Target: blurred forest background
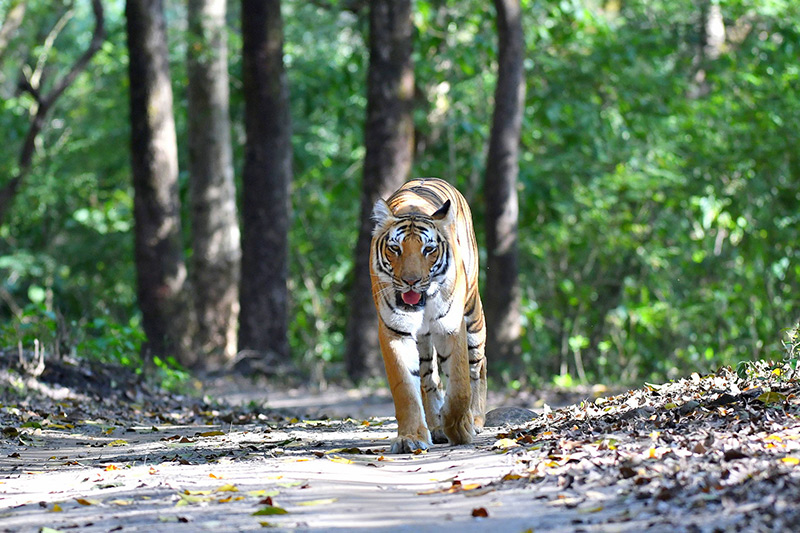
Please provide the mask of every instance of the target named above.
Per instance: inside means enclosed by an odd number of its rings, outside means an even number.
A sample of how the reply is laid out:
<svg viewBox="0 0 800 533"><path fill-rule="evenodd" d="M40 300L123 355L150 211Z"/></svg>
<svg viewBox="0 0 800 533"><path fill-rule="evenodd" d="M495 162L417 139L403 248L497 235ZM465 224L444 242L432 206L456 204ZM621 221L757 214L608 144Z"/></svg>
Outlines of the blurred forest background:
<svg viewBox="0 0 800 533"><path fill-rule="evenodd" d="M782 357L786 331L798 322L800 287L800 3L790 0L521 0L526 92L521 132L518 181L521 354L518 361L488 361L497 383L519 386L582 381L626 382L663 379L753 359ZM0 345L7 356L38 343L48 352L114 361L138 368L144 335L137 300L129 110L129 64L124 1L104 1L105 38L88 65L55 101L41 127L31 165L0 225ZM364 128L367 105L369 2L354 0L283 0L283 53L291 119L291 216L288 240L288 363L316 381L347 378L344 361L365 152ZM413 108L414 148L411 176L439 176L456 185L471 203L481 246L486 243L484 178L497 74L497 33L494 11L483 1L418 0L412 3L414 90ZM23 85L44 77L43 87L64 75L90 46L95 20L89 0L0 0L0 186L20 173L20 154L39 102ZM177 139L184 254L191 259L194 247L190 232L187 54L189 28L186 3L166 0L165 7ZM226 17L234 180L241 193L246 123L240 2L229 2ZM11 15L25 4L23 21L10 33ZM174 359L163 357L158 364L175 365Z"/></svg>

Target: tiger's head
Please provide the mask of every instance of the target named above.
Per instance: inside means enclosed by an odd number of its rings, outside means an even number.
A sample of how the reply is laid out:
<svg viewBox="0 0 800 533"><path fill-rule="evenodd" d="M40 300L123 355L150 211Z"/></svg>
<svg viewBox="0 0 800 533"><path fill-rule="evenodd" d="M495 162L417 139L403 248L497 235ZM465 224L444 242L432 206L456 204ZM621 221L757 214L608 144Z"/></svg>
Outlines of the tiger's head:
<svg viewBox="0 0 800 533"><path fill-rule="evenodd" d="M412 307L424 307L427 294L435 294L448 272L450 263L449 244L450 229L453 222L451 204L449 200L431 214L425 214L416 206L398 207L394 213L385 200L380 199L374 206L373 218L376 223L373 233L373 244L372 271L385 290L394 289L396 304Z"/></svg>

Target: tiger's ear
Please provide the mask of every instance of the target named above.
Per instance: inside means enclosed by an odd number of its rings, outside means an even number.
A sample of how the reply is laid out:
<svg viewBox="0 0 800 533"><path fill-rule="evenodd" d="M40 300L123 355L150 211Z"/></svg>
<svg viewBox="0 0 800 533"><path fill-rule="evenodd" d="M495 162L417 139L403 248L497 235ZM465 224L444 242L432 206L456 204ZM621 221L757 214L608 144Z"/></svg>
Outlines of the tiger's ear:
<svg viewBox="0 0 800 533"><path fill-rule="evenodd" d="M449 198L440 208L431 215L431 218L436 221L440 221L445 220L448 216L450 210L451 204Z"/></svg>
<svg viewBox="0 0 800 533"><path fill-rule="evenodd" d="M380 227L389 221L395 218L388 205L385 200L379 199L374 205L371 217L376 224L376 229Z"/></svg>

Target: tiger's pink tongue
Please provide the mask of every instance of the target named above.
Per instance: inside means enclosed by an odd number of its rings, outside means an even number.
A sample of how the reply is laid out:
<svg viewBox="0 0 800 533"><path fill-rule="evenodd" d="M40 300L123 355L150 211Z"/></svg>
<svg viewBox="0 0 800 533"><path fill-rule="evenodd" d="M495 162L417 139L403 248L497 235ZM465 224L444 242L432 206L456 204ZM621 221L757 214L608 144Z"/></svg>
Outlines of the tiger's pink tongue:
<svg viewBox="0 0 800 533"><path fill-rule="evenodd" d="M402 298L405 303L409 305L415 305L419 302L421 298L421 294L411 290L402 294Z"/></svg>

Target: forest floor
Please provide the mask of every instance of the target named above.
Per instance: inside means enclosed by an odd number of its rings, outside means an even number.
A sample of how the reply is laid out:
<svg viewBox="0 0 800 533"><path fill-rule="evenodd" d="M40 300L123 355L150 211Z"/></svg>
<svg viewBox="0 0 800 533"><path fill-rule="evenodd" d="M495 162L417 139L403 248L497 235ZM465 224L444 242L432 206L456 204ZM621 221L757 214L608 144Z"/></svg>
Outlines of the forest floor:
<svg viewBox="0 0 800 533"><path fill-rule="evenodd" d="M491 395L489 404L515 424L486 428L470 446L437 445L423 454L387 455L387 447L396 430L390 396L384 391L330 389L324 393L217 381L213 400L155 392L120 371L50 363L36 379L5 363L0 366L0 531L232 531L442 531L477 532L576 531L795 531L800 520L800 387L795 377L764 363L754 363L743 378L729 370L604 396L584 390L582 400L556 407L569 397L546 395L550 405L534 404L533 397ZM528 420L520 404L534 408L537 417Z"/></svg>

